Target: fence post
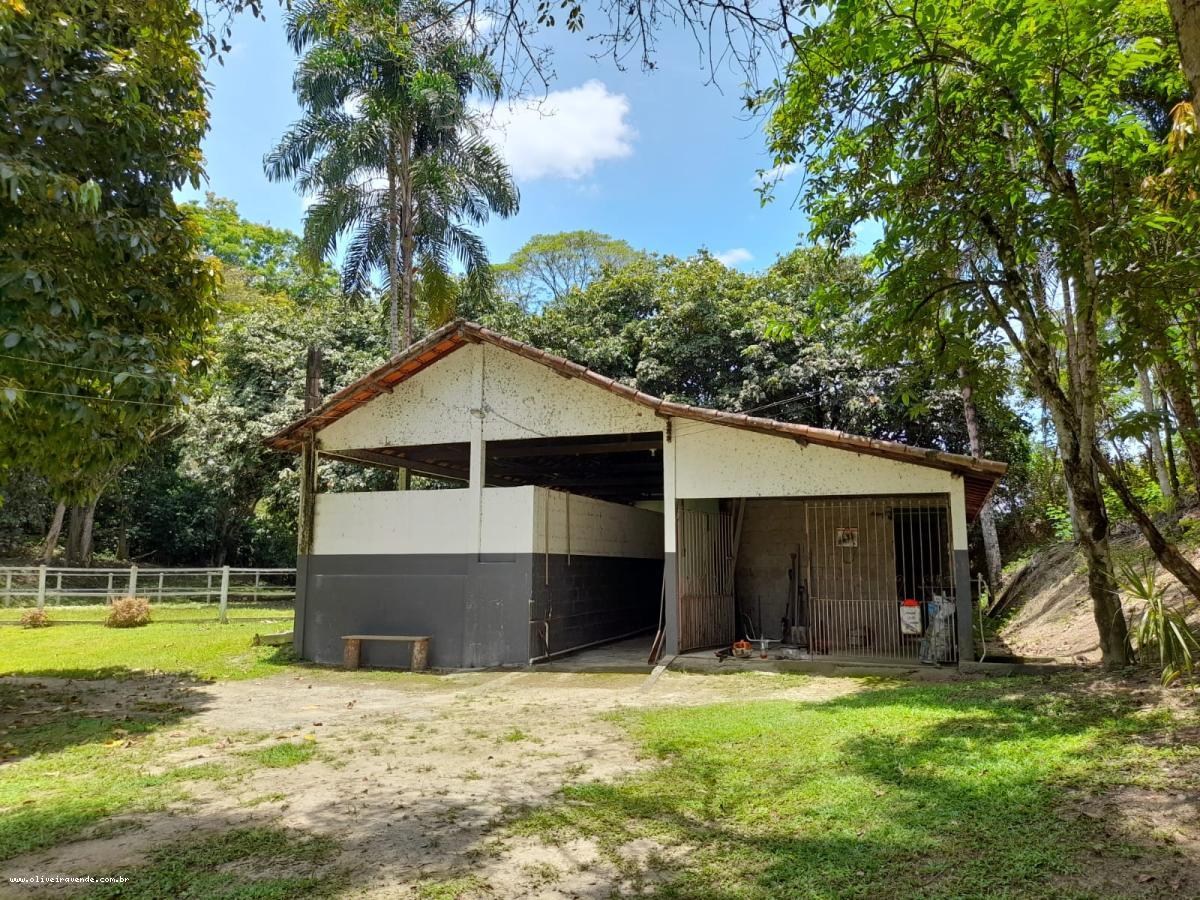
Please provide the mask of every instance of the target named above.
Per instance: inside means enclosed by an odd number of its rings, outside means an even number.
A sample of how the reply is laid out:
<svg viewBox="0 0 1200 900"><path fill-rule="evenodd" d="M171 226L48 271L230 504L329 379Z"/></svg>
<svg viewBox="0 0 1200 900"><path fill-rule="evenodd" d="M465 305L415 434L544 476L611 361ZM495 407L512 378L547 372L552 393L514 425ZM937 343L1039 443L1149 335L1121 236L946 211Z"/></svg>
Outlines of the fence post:
<svg viewBox="0 0 1200 900"><path fill-rule="evenodd" d="M221 572L219 608L219 622L222 624L227 624L227 610L230 574L230 566L223 566Z"/></svg>
<svg viewBox="0 0 1200 900"><path fill-rule="evenodd" d="M38 588L36 605L38 609L44 608L45 602L47 571L47 566L44 564L39 566L38 575Z"/></svg>
<svg viewBox="0 0 1200 900"><path fill-rule="evenodd" d="M160 570L158 579L157 594L157 599L160 604L163 600L164 586L164 572Z"/></svg>
<svg viewBox="0 0 1200 900"><path fill-rule="evenodd" d="M128 587L128 597L136 597L138 582L138 568L136 564L132 564L130 569Z"/></svg>

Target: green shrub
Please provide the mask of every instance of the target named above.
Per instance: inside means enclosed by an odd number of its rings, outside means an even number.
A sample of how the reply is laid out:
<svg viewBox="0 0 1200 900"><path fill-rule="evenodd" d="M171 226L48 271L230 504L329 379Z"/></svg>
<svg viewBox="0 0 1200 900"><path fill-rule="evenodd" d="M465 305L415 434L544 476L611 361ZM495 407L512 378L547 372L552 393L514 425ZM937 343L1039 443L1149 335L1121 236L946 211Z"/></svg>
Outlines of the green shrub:
<svg viewBox="0 0 1200 900"><path fill-rule="evenodd" d="M125 597L114 600L109 613L104 623L106 627L119 628L128 628L145 626L151 622L151 613L149 601L144 598L134 597Z"/></svg>

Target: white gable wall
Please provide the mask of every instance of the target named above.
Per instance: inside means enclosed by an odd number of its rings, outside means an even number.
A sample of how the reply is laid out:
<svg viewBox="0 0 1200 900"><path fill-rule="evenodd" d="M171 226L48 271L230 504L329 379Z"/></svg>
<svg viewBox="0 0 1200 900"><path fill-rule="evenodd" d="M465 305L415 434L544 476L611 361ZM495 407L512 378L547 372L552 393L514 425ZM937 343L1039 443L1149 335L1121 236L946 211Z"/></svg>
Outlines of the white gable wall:
<svg viewBox="0 0 1200 900"><path fill-rule="evenodd" d="M564 377L545 366L489 344L470 344L453 352L395 387L392 393L380 395L319 431L319 445L327 451L470 441L476 420L471 411L479 408L479 386L483 387L483 441L655 431L662 429L662 421L651 411L583 380Z"/></svg>
<svg viewBox="0 0 1200 900"><path fill-rule="evenodd" d="M726 497L851 496L906 494L949 494L956 549L967 547L964 486L962 478L948 471L812 444L803 445L786 436L761 434L743 429L673 418L674 494L679 499Z"/></svg>

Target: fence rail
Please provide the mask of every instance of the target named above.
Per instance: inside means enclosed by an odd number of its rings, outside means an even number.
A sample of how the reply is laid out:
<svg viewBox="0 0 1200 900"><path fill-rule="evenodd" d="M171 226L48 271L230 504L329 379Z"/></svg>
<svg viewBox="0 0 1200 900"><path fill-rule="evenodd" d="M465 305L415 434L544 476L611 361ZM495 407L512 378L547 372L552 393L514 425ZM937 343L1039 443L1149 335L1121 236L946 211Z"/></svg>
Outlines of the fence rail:
<svg viewBox="0 0 1200 900"><path fill-rule="evenodd" d="M295 599L295 568L173 568L139 567L135 565L125 568L73 568L42 566L18 566L0 567L0 604L8 606L32 599L38 608L49 605L64 605L64 601L103 601L108 604L118 597L139 596L157 602L191 599L219 603L219 620L225 621L229 599L256 602Z"/></svg>

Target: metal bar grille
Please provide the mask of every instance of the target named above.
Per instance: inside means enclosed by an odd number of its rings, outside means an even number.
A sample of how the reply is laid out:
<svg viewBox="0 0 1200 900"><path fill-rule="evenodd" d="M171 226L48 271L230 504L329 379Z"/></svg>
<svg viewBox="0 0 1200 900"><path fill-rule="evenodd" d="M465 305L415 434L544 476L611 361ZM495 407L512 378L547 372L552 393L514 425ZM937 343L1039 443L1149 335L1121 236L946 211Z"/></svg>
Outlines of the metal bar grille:
<svg viewBox="0 0 1200 900"><path fill-rule="evenodd" d="M949 506L947 498L937 495L804 500L803 572L810 620L809 648L814 654L840 658L910 662L956 662L957 656L954 615L954 560L950 542ZM916 601L918 633L906 633L902 627L900 608L903 600Z"/></svg>
<svg viewBox="0 0 1200 900"><path fill-rule="evenodd" d="M682 651L729 644L734 640L735 622L733 551L734 516L723 513L708 513L684 508L677 514L680 612L680 643Z"/></svg>

